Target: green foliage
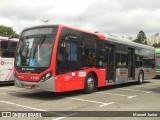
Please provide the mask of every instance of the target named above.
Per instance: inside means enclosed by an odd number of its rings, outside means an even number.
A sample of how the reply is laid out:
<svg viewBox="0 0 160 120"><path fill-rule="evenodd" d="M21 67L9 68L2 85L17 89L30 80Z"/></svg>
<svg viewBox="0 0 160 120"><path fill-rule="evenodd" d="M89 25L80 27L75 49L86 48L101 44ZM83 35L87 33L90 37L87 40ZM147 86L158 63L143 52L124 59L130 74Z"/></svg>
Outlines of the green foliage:
<svg viewBox="0 0 160 120"><path fill-rule="evenodd" d="M14 31L12 27L4 26L5 25L0 25L0 36L8 37L12 37L10 36L14 37L18 37L19 35Z"/></svg>
<svg viewBox="0 0 160 120"><path fill-rule="evenodd" d="M138 34L136 39L133 41L135 42L143 44L146 44L147 46L147 39L145 33L141 30Z"/></svg>
<svg viewBox="0 0 160 120"><path fill-rule="evenodd" d="M153 44L153 47L158 48L160 48L160 41L157 45L157 43Z"/></svg>

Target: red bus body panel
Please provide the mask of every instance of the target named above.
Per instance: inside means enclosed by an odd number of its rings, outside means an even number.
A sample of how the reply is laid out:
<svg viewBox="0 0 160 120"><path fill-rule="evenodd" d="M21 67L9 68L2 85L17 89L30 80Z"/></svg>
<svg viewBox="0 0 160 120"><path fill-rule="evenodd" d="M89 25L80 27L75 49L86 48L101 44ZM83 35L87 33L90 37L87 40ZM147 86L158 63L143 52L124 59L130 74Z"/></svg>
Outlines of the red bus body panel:
<svg viewBox="0 0 160 120"><path fill-rule="evenodd" d="M17 77L20 81L28 82L39 83L43 75L48 74L46 73L52 72L53 82L50 86L52 86L53 84L54 92L63 92L68 91L79 90L84 89L85 80L88 73L92 72L92 73L96 75L97 79L97 87L100 87L110 85L116 85L116 82L114 82L111 84L107 84L106 77L107 77L106 73L107 73L106 69L96 68L95 67L91 68L85 68L84 70L80 70L72 72L69 72L64 74L56 75L56 62L57 52L59 40L61 33L62 29L65 27L84 32L86 32L87 31L84 31L69 27L61 25L59 25L58 31L56 37L53 50L52 53L51 63L49 68L48 69L44 71L39 74L25 73L18 73L18 72L15 68L15 72ZM90 33L95 35L101 40L105 40L105 36L101 34L94 33ZM128 74L117 74L118 77L128 76ZM144 74L154 74L152 73L144 72ZM139 74L135 74L135 77L139 76L137 75ZM90 32L87 32L88 33Z"/></svg>

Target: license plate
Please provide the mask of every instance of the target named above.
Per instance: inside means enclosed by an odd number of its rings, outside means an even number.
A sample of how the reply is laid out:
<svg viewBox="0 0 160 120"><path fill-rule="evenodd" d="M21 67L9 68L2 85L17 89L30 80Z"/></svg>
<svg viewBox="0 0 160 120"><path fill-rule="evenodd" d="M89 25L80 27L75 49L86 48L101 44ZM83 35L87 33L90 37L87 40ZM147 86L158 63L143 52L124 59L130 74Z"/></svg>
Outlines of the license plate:
<svg viewBox="0 0 160 120"><path fill-rule="evenodd" d="M24 87L27 89L32 89L32 85L25 85Z"/></svg>

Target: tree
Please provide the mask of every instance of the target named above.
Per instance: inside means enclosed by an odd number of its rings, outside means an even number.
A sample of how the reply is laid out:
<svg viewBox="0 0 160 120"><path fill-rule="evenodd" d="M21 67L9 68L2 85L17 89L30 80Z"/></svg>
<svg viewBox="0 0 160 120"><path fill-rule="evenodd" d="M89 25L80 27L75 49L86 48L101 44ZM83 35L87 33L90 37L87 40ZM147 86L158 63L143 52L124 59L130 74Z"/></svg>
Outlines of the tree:
<svg viewBox="0 0 160 120"><path fill-rule="evenodd" d="M157 45L157 43L153 44L153 47L158 48L160 48L160 41Z"/></svg>
<svg viewBox="0 0 160 120"><path fill-rule="evenodd" d="M133 41L135 42L143 44L147 44L147 39L145 33L141 30L138 34L136 39Z"/></svg>
<svg viewBox="0 0 160 120"><path fill-rule="evenodd" d="M12 27L1 25L0 26L0 36L9 37L18 37L19 35L14 31Z"/></svg>
<svg viewBox="0 0 160 120"><path fill-rule="evenodd" d="M132 41L134 39L130 36L127 38Z"/></svg>

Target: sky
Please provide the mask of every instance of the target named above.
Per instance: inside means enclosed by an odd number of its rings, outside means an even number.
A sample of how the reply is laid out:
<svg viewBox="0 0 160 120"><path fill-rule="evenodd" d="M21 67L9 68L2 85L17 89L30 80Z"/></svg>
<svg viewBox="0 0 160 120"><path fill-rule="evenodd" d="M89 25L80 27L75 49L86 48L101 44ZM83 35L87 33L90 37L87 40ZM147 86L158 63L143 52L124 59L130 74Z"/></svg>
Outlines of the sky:
<svg viewBox="0 0 160 120"><path fill-rule="evenodd" d="M45 24L43 21L49 20L46 24L62 24L73 27L94 32L97 31L101 33L114 34L128 36L137 36L138 32L142 30L147 34L145 35L154 34L160 31L160 0L0 0L0 25L4 25L12 27L19 34L24 28Z"/></svg>

